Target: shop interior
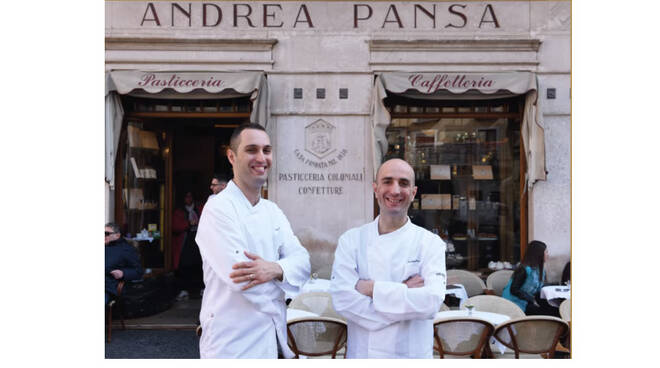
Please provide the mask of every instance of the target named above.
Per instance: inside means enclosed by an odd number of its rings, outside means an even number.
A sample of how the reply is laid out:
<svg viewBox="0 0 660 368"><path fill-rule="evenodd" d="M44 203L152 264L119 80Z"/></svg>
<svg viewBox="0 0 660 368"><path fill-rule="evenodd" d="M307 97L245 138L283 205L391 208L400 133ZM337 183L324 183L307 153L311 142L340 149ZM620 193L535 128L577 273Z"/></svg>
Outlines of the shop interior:
<svg viewBox="0 0 660 368"><path fill-rule="evenodd" d="M447 244L447 269L466 269L488 274L497 262L512 267L520 260L521 244L526 244L526 197L523 192L524 182L524 160L520 133L524 101L523 97L483 99L424 100L389 94L384 103L393 117L386 133L389 147L384 159L401 158L410 163L415 169L418 192L408 213L413 222L441 236Z"/></svg>
<svg viewBox="0 0 660 368"><path fill-rule="evenodd" d="M124 235L139 250L146 276L170 271L174 268L172 249L172 213L177 206L181 206L186 192L191 191L196 205L203 206L211 192L209 187L212 176L217 173L229 179L232 175L231 166L226 157L226 151L233 128L249 120L251 104L248 98L216 99L165 99L122 96L122 103L125 113L125 119L120 140L116 172L117 181L115 209L115 217Z"/></svg>

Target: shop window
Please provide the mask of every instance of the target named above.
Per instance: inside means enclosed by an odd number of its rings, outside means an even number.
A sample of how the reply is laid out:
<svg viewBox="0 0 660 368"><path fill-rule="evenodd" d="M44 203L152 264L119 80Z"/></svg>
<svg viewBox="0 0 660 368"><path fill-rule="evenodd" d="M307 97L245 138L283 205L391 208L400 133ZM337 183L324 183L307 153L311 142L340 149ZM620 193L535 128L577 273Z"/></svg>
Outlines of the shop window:
<svg viewBox="0 0 660 368"><path fill-rule="evenodd" d="M249 113L251 110L250 100L245 98L225 99L167 99L145 98L136 98L127 96L123 99L125 108L131 111L135 114L161 112L174 113L178 112L199 113L221 113L234 112Z"/></svg>
<svg viewBox="0 0 660 368"><path fill-rule="evenodd" d="M393 118L387 132L389 148L384 158L402 158L414 167L418 192L408 213L413 222L441 236L447 244L447 268L459 268L485 272L492 262L508 262L514 266L520 259L521 230L520 135L522 101L516 98L495 100L425 101L395 97L387 97L385 102Z"/></svg>

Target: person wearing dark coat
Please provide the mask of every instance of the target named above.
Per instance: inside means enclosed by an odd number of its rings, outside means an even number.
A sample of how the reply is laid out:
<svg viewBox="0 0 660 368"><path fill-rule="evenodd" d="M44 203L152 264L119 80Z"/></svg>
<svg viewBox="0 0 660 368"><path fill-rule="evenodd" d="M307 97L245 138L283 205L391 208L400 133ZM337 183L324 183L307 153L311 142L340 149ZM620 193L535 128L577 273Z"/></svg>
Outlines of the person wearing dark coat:
<svg viewBox="0 0 660 368"><path fill-rule="evenodd" d="M141 279L143 275L143 271L139 257L135 248L127 243L121 236L119 226L113 223L109 223L105 225L105 304L107 305L117 294L117 286L120 280L127 281Z"/></svg>
<svg viewBox="0 0 660 368"><path fill-rule="evenodd" d="M186 191L183 197L183 202L178 205L173 212L172 218L173 252L173 265L181 291L177 297L177 300L187 300L191 294L194 299L203 292L204 286L203 278L202 261L198 246L195 241L198 223L202 212L202 207L195 203L192 192Z"/></svg>
<svg viewBox="0 0 660 368"><path fill-rule="evenodd" d="M571 262L569 261L565 266L562 273L562 285L565 285L570 284L571 276L570 277L571 269Z"/></svg>

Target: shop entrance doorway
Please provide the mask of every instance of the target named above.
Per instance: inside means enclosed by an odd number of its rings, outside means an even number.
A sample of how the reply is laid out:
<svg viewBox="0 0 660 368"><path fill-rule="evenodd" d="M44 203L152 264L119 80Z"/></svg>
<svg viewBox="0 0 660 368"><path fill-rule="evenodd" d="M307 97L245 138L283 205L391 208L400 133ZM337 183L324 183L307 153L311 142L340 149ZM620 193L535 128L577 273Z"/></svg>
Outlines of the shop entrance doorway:
<svg viewBox="0 0 660 368"><path fill-rule="evenodd" d="M210 182L215 173L230 180L232 174L231 167L226 157L226 149L229 145L229 140L235 124L224 124L216 126L213 119L198 119L185 122L181 121L172 122L174 137L172 156L173 156L173 188L176 202L179 195L187 191L191 191L197 204L203 205L211 193Z"/></svg>
<svg viewBox="0 0 660 368"><path fill-rule="evenodd" d="M251 103L248 97L228 99L164 99L121 96L125 115L120 138L116 167L115 218L127 240L138 249L147 277L174 270L178 259L173 245L172 216L175 209L182 204L186 190L191 192L196 203L202 207L211 193L209 186L214 173L230 179L232 175L231 168L225 154L232 131L237 126L250 120Z"/></svg>

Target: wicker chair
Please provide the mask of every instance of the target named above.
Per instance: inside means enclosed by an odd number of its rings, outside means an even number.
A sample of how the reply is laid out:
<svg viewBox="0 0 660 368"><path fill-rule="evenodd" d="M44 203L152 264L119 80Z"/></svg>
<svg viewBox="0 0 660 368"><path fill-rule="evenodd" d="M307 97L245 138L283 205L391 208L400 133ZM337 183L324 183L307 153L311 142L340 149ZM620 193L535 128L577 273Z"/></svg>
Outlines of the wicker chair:
<svg viewBox="0 0 660 368"><path fill-rule="evenodd" d="M522 318L514 319L501 324L495 329L494 336L497 340L505 346L513 350L516 359L521 358L521 353L533 354L536 356L522 356L525 357L539 357L538 353L544 358L553 358L559 339L567 332L568 328L567 323L558 318L549 316L529 316ZM495 355L495 357L507 357L508 353L503 355Z"/></svg>
<svg viewBox="0 0 660 368"><path fill-rule="evenodd" d="M437 320L434 324L434 350L440 354L440 358L444 359L446 355L462 357L469 357L480 358L488 341L494 330L493 325L486 321L481 319L458 317Z"/></svg>
<svg viewBox="0 0 660 368"><path fill-rule="evenodd" d="M347 339L347 330L345 322L338 319L326 317L304 317L291 320L287 323L288 341L289 346L297 359L301 355L313 357L328 355L334 360L338 351L344 347Z"/></svg>
<svg viewBox="0 0 660 368"><path fill-rule="evenodd" d="M505 288L511 277L514 271L512 270L500 270L490 274L487 278L486 283L487 289L492 292L493 295L502 296L503 289Z"/></svg>
<svg viewBox="0 0 660 368"><path fill-rule="evenodd" d="M452 270L447 270L447 280L455 280L464 286L466 290L468 297L471 297L477 295L481 295L485 293L486 286L482 279L473 273L465 270L458 270L456 269Z"/></svg>
<svg viewBox="0 0 660 368"><path fill-rule="evenodd" d="M569 330L565 338L561 340L560 346L556 350L565 352L570 354L570 345L571 341L570 337L571 323L571 306L570 299L566 299L561 303L559 307L559 311L561 319L567 322Z"/></svg>
<svg viewBox="0 0 660 368"><path fill-rule="evenodd" d="M122 329L126 330L125 329L125 324L123 314L123 306L121 298L122 293L125 282L124 280L120 280L117 285L117 295L106 305L105 309L105 313L107 324L107 342L110 343L111 341L112 327L112 321L113 307L117 307L119 313Z"/></svg>
<svg viewBox="0 0 660 368"><path fill-rule="evenodd" d="M569 322L571 321L571 306L570 299L566 299L560 304L559 309L560 316L562 320Z"/></svg>
<svg viewBox="0 0 660 368"><path fill-rule="evenodd" d="M345 321L345 318L338 314L333 307L332 302L331 294L326 292L310 292L301 294L294 298L288 306L290 308L302 310L311 312L321 316L333 318Z"/></svg>
<svg viewBox="0 0 660 368"><path fill-rule="evenodd" d="M479 295L468 298L461 309L466 310L465 305L473 305L477 311L491 312L506 315L512 319L524 317L526 316L523 310L513 302L499 296L491 295Z"/></svg>

